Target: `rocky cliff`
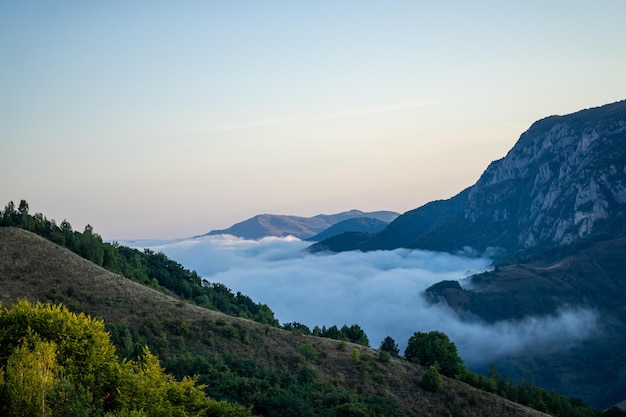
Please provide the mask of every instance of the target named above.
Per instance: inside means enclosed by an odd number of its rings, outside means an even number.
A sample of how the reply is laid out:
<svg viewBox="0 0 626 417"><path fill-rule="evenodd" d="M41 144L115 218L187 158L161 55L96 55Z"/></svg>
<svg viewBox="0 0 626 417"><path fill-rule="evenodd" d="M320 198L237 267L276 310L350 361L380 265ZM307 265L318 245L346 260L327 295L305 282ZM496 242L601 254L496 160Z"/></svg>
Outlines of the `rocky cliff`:
<svg viewBox="0 0 626 417"><path fill-rule="evenodd" d="M616 225L623 228L626 205L626 100L612 105L582 111L568 116L553 116L537 122L521 136L518 142L504 158L491 164L470 191L463 218L472 223L506 223L509 231L515 234L517 245L523 249L540 245L554 245L567 244L591 234L613 232Z"/></svg>
<svg viewBox="0 0 626 417"><path fill-rule="evenodd" d="M500 248L509 254L531 249L536 250L575 242L582 239L602 237L612 238L626 235L626 100L607 105L581 111L565 116L551 116L536 122L525 132L505 157L490 164L476 184L448 200L435 201L408 212L399 217L380 233L368 235L358 234L346 234L323 241L314 246L312 250L367 250L406 247L455 252L470 247L480 252L493 248Z"/></svg>

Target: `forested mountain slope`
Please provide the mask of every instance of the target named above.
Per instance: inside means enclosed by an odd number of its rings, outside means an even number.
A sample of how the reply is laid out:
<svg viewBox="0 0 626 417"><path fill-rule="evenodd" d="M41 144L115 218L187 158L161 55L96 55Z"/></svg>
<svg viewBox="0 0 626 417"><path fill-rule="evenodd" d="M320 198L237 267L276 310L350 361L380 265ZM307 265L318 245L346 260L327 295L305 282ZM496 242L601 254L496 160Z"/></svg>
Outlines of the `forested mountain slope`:
<svg viewBox="0 0 626 417"><path fill-rule="evenodd" d="M576 250L568 247L569 253L565 254L546 252L543 258L525 263L498 267L493 271L473 276L463 289L458 282L444 282L436 284L427 290L426 295L434 302L443 302L469 321L480 320L492 323L509 321L520 321L526 318L553 316L566 309L592 311L597 317L594 337L580 345L555 353L547 349L535 349L531 355L523 352L517 355L501 359L496 362L499 369L510 374L516 378L533 379L541 386L553 388L573 396L579 396L598 407L608 407L623 400L626 390L626 304L626 237L601 242Z"/></svg>

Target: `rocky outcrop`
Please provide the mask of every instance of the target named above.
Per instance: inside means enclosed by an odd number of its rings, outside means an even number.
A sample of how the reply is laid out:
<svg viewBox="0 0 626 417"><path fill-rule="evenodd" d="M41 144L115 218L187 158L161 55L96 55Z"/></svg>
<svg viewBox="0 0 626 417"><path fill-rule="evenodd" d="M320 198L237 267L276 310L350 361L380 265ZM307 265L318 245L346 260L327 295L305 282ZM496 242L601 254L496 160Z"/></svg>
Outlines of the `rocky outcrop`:
<svg viewBox="0 0 626 417"><path fill-rule="evenodd" d="M507 253L558 246L593 236L611 238L626 236L626 101L622 101L564 116L552 116L536 122L525 132L505 157L490 164L476 184L447 200L435 201L401 215L380 233L368 235L362 234L344 234L318 243L311 249L333 251L391 249L403 247L455 252L469 246L481 252L493 248L502 248Z"/></svg>
<svg viewBox="0 0 626 417"><path fill-rule="evenodd" d="M507 229L517 235L517 244L524 249L542 244L555 245L571 243L577 239L599 232L606 232L606 223L623 223L626 199L626 101L584 111L567 116L553 116L535 123L519 140L506 157L491 164L471 190L463 217L470 222L510 223Z"/></svg>

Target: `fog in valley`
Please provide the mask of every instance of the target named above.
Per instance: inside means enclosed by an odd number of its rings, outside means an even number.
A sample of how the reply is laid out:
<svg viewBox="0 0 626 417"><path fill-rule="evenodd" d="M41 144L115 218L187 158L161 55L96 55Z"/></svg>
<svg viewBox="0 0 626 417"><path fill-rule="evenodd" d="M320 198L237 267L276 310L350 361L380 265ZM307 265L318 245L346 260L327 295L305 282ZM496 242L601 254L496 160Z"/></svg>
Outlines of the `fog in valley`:
<svg viewBox="0 0 626 417"><path fill-rule="evenodd" d="M488 269L491 261L487 259L418 250L399 249L391 251L349 252L334 254L311 254L304 249L311 243L292 238L266 238L259 241L245 240L226 235L171 241L144 241L120 242L126 245L161 252L202 276L206 281L223 283L233 291L248 295L256 302L267 304L281 323L300 322L312 328L358 324L365 330L372 347L377 348L387 335L395 339L403 353L407 340L415 331L444 331L454 342L467 365L483 365L503 356L536 349L560 349L570 347L594 334L597 318L593 312L584 310L564 310L558 316L547 318L530 318L520 322L502 322L490 325L476 322L470 323L462 321L445 306L428 304L420 294L432 284L445 280L464 280L472 274Z"/></svg>

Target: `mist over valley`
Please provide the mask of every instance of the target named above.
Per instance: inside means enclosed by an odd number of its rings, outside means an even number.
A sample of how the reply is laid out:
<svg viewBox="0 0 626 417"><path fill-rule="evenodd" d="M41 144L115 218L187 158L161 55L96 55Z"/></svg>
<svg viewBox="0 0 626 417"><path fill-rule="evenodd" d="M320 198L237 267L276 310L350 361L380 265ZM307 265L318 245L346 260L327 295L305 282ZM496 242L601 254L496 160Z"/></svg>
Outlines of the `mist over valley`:
<svg viewBox="0 0 626 417"><path fill-rule="evenodd" d="M424 290L437 282L451 280L465 282L470 275L491 269L491 260L484 257L472 257L441 252L405 249L365 252L353 251L334 254L322 253L313 254L305 250L311 243L291 237L283 238L270 237L258 240L248 240L228 235L218 235L171 241L128 241L127 245L161 252L196 272L206 281L223 283L233 291L248 295L258 302L267 304L281 323L299 322L311 328L358 324L364 329L373 347L378 347L386 335L394 338L403 351L410 336L417 331L443 330L456 344L460 354L469 366L484 366L500 358L521 353L529 354L567 349L595 335L597 316L592 309L565 309L550 317L528 317L519 321L501 321L491 324L461 320L453 310L443 305L433 305L423 297Z"/></svg>

